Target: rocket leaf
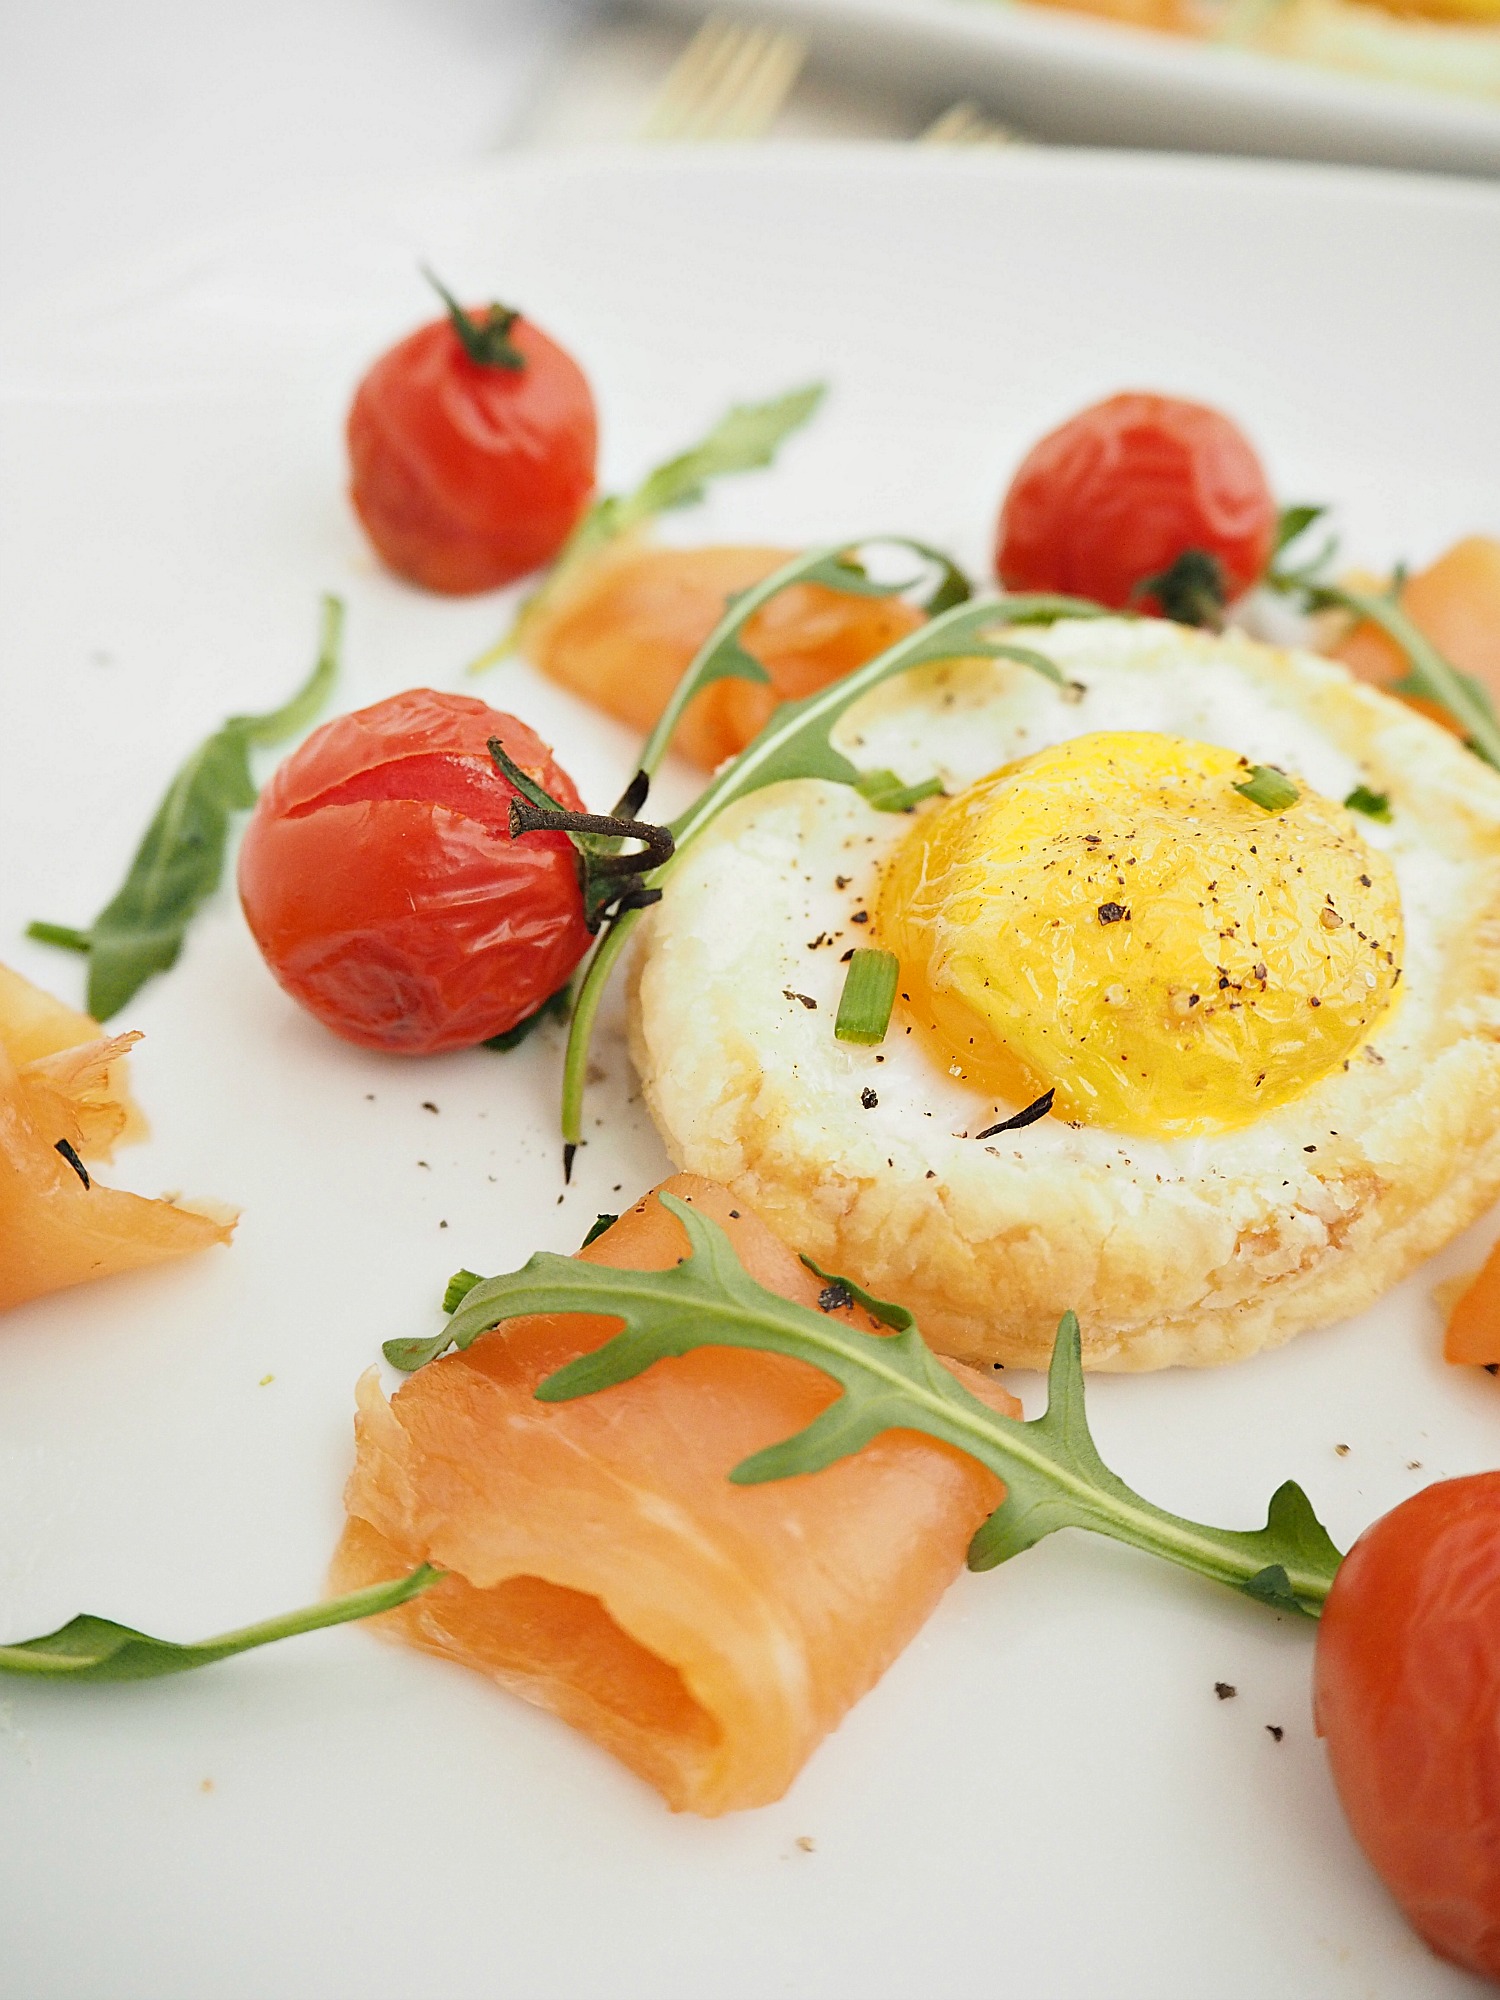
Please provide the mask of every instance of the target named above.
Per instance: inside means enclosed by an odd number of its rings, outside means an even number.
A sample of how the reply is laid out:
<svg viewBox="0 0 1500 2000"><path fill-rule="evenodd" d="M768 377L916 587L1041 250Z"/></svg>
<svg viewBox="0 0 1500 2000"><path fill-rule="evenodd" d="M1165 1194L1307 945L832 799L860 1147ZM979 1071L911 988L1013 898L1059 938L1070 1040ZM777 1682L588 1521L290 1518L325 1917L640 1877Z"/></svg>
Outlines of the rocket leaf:
<svg viewBox="0 0 1500 2000"><path fill-rule="evenodd" d="M87 1010L101 1022L118 1013L148 979L175 964L194 914L220 882L232 813L252 807L258 797L248 758L252 747L282 740L310 724L323 705L337 676L343 609L340 599L328 595L323 601L321 652L308 681L281 707L266 714L231 717L190 755L172 780L136 852L121 888L86 931L40 922L28 926L28 936L89 954Z"/></svg>
<svg viewBox="0 0 1500 2000"><path fill-rule="evenodd" d="M441 1578L444 1572L424 1563L401 1578L375 1585L200 1642L181 1644L158 1639L100 1617L81 1615L49 1635L0 1647L0 1672L95 1682L151 1679L190 1670L275 1641L385 1612L417 1595Z"/></svg>
<svg viewBox="0 0 1500 2000"><path fill-rule="evenodd" d="M513 625L497 644L471 664L470 672L481 672L505 657L523 641L528 625L562 587L611 542L639 528L657 514L699 502L712 479L769 466L784 440L808 421L824 399L826 384L814 383L762 403L732 407L699 442L654 468L634 490L624 495L607 495L595 501L572 531L547 577L523 605Z"/></svg>
<svg viewBox="0 0 1500 2000"><path fill-rule="evenodd" d="M564 1402L633 1379L660 1360L712 1345L779 1353L812 1364L839 1384L841 1395L803 1430L741 1462L729 1475L738 1484L752 1484L813 1472L852 1454L888 1430L917 1430L965 1452L1005 1481L1006 1497L973 1538L968 1561L975 1570L993 1567L1064 1527L1102 1533L1280 1607L1316 1615L1341 1558L1299 1487L1287 1482L1273 1497L1263 1530L1230 1530L1199 1524L1162 1510L1137 1494L1103 1464L1087 1427L1077 1318L1067 1313L1060 1324L1050 1369L1048 1409L1030 1423L1004 1416L979 1399L927 1348L908 1310L871 1297L846 1278L829 1279L894 1331L878 1336L768 1291L745 1272L724 1229L669 1193L657 1197L687 1230L691 1254L667 1270L629 1271L539 1252L520 1270L479 1283L468 1292L442 1334L430 1342L387 1342L386 1359L411 1370L451 1346L461 1348L508 1319L531 1313L587 1313L623 1323L620 1332L543 1380L535 1394L544 1402Z"/></svg>

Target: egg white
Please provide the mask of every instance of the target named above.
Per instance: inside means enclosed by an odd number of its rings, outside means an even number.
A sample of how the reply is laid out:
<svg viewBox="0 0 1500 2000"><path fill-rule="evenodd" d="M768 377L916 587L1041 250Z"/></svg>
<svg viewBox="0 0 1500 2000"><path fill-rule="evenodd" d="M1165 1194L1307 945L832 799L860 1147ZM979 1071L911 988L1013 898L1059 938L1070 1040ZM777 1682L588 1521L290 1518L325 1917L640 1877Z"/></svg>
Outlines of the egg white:
<svg viewBox="0 0 1500 2000"><path fill-rule="evenodd" d="M1150 621L1103 620L1017 634L1063 669L1066 692L1018 663L965 661L924 668L887 683L846 716L834 741L861 769L890 768L911 783L937 774L950 794L1015 758L1094 730L1149 729L1214 743L1293 772L1336 801L1360 784L1391 794L1393 822L1355 822L1396 869L1407 931L1401 994L1355 1058L1294 1101L1237 1130L1185 1139L1143 1139L1050 1118L986 1141L974 1136L1017 1109L958 1084L896 1016L881 1048L841 1044L832 1034L848 949L866 940L881 865L911 828L906 815L878 813L848 787L811 780L780 784L739 803L683 855L645 929L633 979L632 1040L649 1107L677 1164L725 1181L798 1248L915 1309L928 1339L957 1356L1033 1365L1044 1361L1061 1311L1079 1310L1089 1366L1135 1368L1233 1359L1354 1310L1385 1290L1500 1193L1500 778L1444 731L1321 658Z"/></svg>

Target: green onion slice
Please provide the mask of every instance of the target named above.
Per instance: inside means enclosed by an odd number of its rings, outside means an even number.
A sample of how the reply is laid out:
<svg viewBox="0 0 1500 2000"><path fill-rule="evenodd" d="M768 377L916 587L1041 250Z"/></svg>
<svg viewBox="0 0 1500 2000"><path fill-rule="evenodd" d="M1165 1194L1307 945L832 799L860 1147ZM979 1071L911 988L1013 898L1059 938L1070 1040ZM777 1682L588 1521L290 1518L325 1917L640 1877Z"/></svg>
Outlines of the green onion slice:
<svg viewBox="0 0 1500 2000"><path fill-rule="evenodd" d="M1347 809L1361 814L1383 823L1389 823L1392 817L1388 794L1376 792L1360 784L1348 794L1343 803Z"/></svg>
<svg viewBox="0 0 1500 2000"><path fill-rule="evenodd" d="M896 995L899 967L896 955L881 948L856 948L849 964L835 1023L835 1037L841 1041L870 1046L884 1041Z"/></svg>
<svg viewBox="0 0 1500 2000"><path fill-rule="evenodd" d="M1285 774L1274 768L1256 764L1252 767L1249 779L1234 785L1235 791L1268 813L1281 813L1296 803L1300 795L1298 788Z"/></svg>

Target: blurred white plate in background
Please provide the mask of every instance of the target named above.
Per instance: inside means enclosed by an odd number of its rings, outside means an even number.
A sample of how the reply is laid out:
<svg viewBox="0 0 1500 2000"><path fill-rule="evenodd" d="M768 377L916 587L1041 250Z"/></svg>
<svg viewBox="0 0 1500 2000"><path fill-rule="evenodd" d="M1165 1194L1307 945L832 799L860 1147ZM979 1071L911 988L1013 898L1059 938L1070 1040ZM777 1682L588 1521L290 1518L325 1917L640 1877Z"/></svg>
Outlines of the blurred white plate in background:
<svg viewBox="0 0 1500 2000"><path fill-rule="evenodd" d="M733 0L733 16L787 26L809 36L817 53L859 75L894 76L955 99L975 96L1037 138L1067 142L1265 155L1492 175L1500 172L1500 105L1437 90L1355 75L1008 0ZM647 0L670 14L700 17L709 11L704 0Z"/></svg>

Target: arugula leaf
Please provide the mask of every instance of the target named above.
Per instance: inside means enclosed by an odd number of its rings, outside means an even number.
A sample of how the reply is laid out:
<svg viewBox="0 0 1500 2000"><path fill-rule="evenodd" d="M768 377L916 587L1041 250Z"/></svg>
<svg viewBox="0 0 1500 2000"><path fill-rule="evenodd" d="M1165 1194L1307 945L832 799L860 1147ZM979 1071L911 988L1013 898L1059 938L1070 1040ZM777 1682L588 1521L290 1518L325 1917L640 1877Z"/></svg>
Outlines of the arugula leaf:
<svg viewBox="0 0 1500 2000"><path fill-rule="evenodd" d="M1015 660L1065 688L1066 678L1047 656L1017 644L1008 635L1014 626L1114 615L1092 601L1031 593L955 605L933 617L874 659L807 697L781 704L752 742L717 774L686 813L671 825L676 847L673 860L641 877L647 887L660 887L691 842L732 802L770 784L789 778L816 777L855 786L862 775L832 744L830 731L851 706L887 678L927 662L977 656ZM854 593L884 592L849 560L846 545L821 548L793 560L737 600L687 669L668 708L642 753L642 768L650 769L646 756L664 751L673 721L697 689L731 667L744 624L767 598L792 583L811 580ZM593 1027L607 982L639 917L639 910L626 910L605 930L585 970L574 1006L565 1061L561 1118L566 1160L582 1138L583 1098ZM931 561L935 553L904 538L885 538Z"/></svg>
<svg viewBox="0 0 1500 2000"><path fill-rule="evenodd" d="M1315 522L1326 516L1329 510L1326 503L1288 505L1279 513L1272 554L1273 560L1299 539Z"/></svg>
<svg viewBox="0 0 1500 2000"><path fill-rule="evenodd" d="M754 1484L813 1472L857 1452L888 1429L916 1430L956 1447L1005 1481L1006 1498L972 1538L970 1567L990 1569L1063 1527L1083 1528L1111 1537L1284 1608L1316 1615L1341 1558L1299 1487L1289 1481L1273 1496L1265 1529L1245 1531L1206 1526L1166 1512L1138 1495L1103 1464L1087 1428L1077 1316L1064 1315L1052 1355L1047 1412L1028 1423L999 1414L978 1398L927 1349L910 1312L810 1265L894 1330L887 1336L871 1334L763 1288L744 1270L723 1228L667 1192L657 1198L686 1228L691 1252L683 1262L663 1270L627 1271L539 1252L521 1269L474 1286L435 1343L387 1342L386 1358L410 1369L451 1345L461 1348L508 1319L531 1313L582 1312L624 1323L620 1332L543 1380L535 1395L549 1404L593 1394L634 1378L662 1359L714 1345L778 1353L811 1363L839 1384L842 1394L803 1430L739 1463L729 1475L738 1484Z"/></svg>
<svg viewBox="0 0 1500 2000"><path fill-rule="evenodd" d="M220 881L232 813L252 807L258 797L248 757L253 746L277 742L307 726L321 709L337 676L343 602L331 595L323 598L320 654L309 679L283 706L266 714L231 717L193 752L174 776L134 856L123 885L86 931L36 921L26 933L39 941L86 952L89 957L87 1009L97 1020L105 1021L122 1009L147 980L175 964L194 914Z"/></svg>
<svg viewBox="0 0 1500 2000"><path fill-rule="evenodd" d="M419 1594L443 1577L444 1572L424 1563L400 1579L375 1585L200 1642L183 1644L161 1640L114 1622L86 1614L78 1616L52 1634L0 1647L0 1672L95 1682L143 1680L184 1672L275 1641L385 1612Z"/></svg>
<svg viewBox="0 0 1500 2000"><path fill-rule="evenodd" d="M814 383L762 403L731 407L702 440L654 468L634 490L624 495L607 495L596 501L573 529L545 580L524 602L513 624L497 644L470 664L470 673L482 672L516 650L537 613L556 597L563 584L614 540L637 529L657 514L699 502L713 479L770 465L784 440L810 420L826 395L826 384Z"/></svg>
<svg viewBox="0 0 1500 2000"><path fill-rule="evenodd" d="M918 803L943 793L943 781L935 776L912 785L906 785L895 772L883 768L863 774L854 788L876 810L892 813L909 811Z"/></svg>

